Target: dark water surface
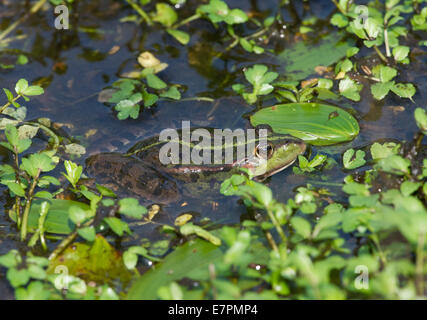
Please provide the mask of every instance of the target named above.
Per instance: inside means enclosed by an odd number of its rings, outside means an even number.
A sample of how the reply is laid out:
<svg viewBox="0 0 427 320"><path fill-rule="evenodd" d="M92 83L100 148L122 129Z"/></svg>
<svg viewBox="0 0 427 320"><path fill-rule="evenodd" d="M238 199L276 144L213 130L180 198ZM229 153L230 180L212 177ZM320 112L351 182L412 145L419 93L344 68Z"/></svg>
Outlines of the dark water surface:
<svg viewBox="0 0 427 320"><path fill-rule="evenodd" d="M284 70L272 53L258 56L248 54L240 49L235 49L210 63L213 54L222 50L229 44L222 44L221 35L206 21L194 21L186 30L192 35L191 42L186 46L182 46L159 28L120 22L120 19L135 12L123 5L124 1L80 1L76 2L72 11L71 30L56 30L53 26L55 17L51 9L39 12L24 23L19 29L20 33L26 35L25 39L12 42L6 51L0 47L0 63L14 61L14 53L9 49L16 49L28 55L31 63L11 69L0 69L0 87L13 89L17 80L24 78L31 82L42 81L46 93L24 104L28 107L28 119L47 117L55 122L63 124L68 133L80 139L87 146L87 154L77 161L83 164L88 155L108 151L123 152L139 140L155 135L165 128L180 128L182 120L191 120L192 126L204 126L235 129L249 127L248 115L256 107L248 105L230 89L235 80L242 82L242 68L257 63L263 63L276 70ZM418 89L413 102L391 94L381 102L373 100L366 85L359 103L344 102L343 106L354 110L361 127L361 133L352 143L324 150L335 152L333 156L341 165L341 153L350 147L360 148L380 139L409 140L417 131L412 112L426 101L426 53L418 49L411 55L411 65L399 69L403 71L396 79L400 82L413 82ZM171 102L159 102L153 109L143 112L137 120L119 121L111 107L97 101L100 91L118 79L120 75L137 67L136 59L142 51L150 51L160 60L170 66L159 75L165 82L182 85L186 89L182 97L206 96L215 99L214 103L193 101ZM202 199L188 200L186 206L177 205L163 208L161 220L172 223L179 214L186 212L196 212L199 220L205 216L218 223L238 223L246 213L245 207L234 198L223 199L217 204ZM267 182L279 200L284 202L294 195L295 188L305 184L311 179L295 175L289 169L270 178ZM0 213L0 255L18 246L15 230L5 211ZM301 17L316 16L327 21L335 9L330 0L312 1L309 10L296 1L296 13ZM230 6L257 13L264 18L275 13L276 0L240 1L228 1ZM0 1L0 30L23 14L26 9L23 1ZM298 24L298 19L284 7L283 16L290 25L283 38L277 37L272 48L283 50L295 41L293 32ZM345 173L336 168L330 172L325 173L330 183L341 183ZM0 298L10 298L10 292L0 277ZM7 197L5 188L1 187L0 201L5 205ZM146 230L135 228L136 235L147 238ZM1 154L4 162L10 160L4 150ZM117 45L121 49L110 55L110 50ZM95 133L88 138L84 137L90 130ZM323 152L322 148L313 148L312 152ZM179 16L188 16L190 12L186 14L184 9ZM155 237L155 230L148 230Z"/></svg>

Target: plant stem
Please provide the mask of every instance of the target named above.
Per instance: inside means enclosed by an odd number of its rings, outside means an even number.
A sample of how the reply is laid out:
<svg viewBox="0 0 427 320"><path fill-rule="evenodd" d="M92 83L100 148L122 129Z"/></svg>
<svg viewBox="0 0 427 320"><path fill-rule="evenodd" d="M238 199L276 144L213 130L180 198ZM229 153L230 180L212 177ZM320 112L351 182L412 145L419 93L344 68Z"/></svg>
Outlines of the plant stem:
<svg viewBox="0 0 427 320"><path fill-rule="evenodd" d="M384 267L387 263L387 259L383 251L382 250L379 240L376 234L372 234L371 238L373 241L378 251L379 256L381 261L382 261Z"/></svg>
<svg viewBox="0 0 427 320"><path fill-rule="evenodd" d="M21 202L20 197L16 196L15 200L16 214L16 220L18 228L20 228L21 224ZM14 159L15 157L15 164L16 168L15 175L16 182L20 185L21 181L19 174L19 160L18 153L15 146Z"/></svg>
<svg viewBox="0 0 427 320"><path fill-rule="evenodd" d="M391 57L390 49L389 45L388 36L388 31L386 27L384 30L384 39L386 50L386 55L387 57Z"/></svg>
<svg viewBox="0 0 427 320"><path fill-rule="evenodd" d="M25 241L27 234L28 220L31 204L33 198L33 194L39 178L41 171L39 168L36 175L33 179L33 183L32 183L29 191L27 196L26 203L23 216L22 218L21 233L21 241Z"/></svg>
<svg viewBox="0 0 427 320"><path fill-rule="evenodd" d="M21 95L17 95L12 101L9 101L4 105L0 108L0 114L3 113L4 110L10 105L21 97Z"/></svg>
<svg viewBox="0 0 427 320"><path fill-rule="evenodd" d="M336 0L332 0L332 1L340 12L344 15L346 15L346 13L341 7Z"/></svg>
<svg viewBox="0 0 427 320"><path fill-rule="evenodd" d="M274 239L269 231L265 231L265 235L270 245L273 250L274 251L278 253L279 253L279 250L275 241L274 240Z"/></svg>
<svg viewBox="0 0 427 320"><path fill-rule="evenodd" d="M423 277L424 269L424 252L425 238L425 234L424 232L420 232L418 238L416 261L415 281L417 294L420 297L424 296L424 281Z"/></svg>
<svg viewBox="0 0 427 320"><path fill-rule="evenodd" d="M75 231L74 231L57 246L54 251L50 254L48 259L51 261L53 260L75 240L77 236L77 232Z"/></svg>
<svg viewBox="0 0 427 320"><path fill-rule="evenodd" d="M172 29L176 29L186 24L198 19L202 17L200 14L195 14L185 19L171 27Z"/></svg>
<svg viewBox="0 0 427 320"><path fill-rule="evenodd" d="M144 19L146 23L150 26L152 25L152 21L151 19L145 11L138 5L131 0L126 0L127 3L136 11L137 11L140 16Z"/></svg>
<svg viewBox="0 0 427 320"><path fill-rule="evenodd" d="M189 98L184 98L176 101L176 102L189 101L199 101L210 102L214 102L215 100L215 99L207 97L187 97Z"/></svg>
<svg viewBox="0 0 427 320"><path fill-rule="evenodd" d="M282 228L273 213L270 209L267 209L267 214L268 212L269 217L276 229L284 245L287 245L287 238Z"/></svg>
<svg viewBox="0 0 427 320"><path fill-rule="evenodd" d="M48 259L51 261L53 260L67 248L77 237L77 231L74 231L69 235L56 247L54 251L50 254ZM83 224L82 227L87 227L91 225L94 221L94 219L90 219L90 220Z"/></svg>
<svg viewBox="0 0 427 320"><path fill-rule="evenodd" d="M373 48L374 48L376 52L384 63L385 62L387 65L388 63L388 61L386 57L384 56L376 45L374 45Z"/></svg>
<svg viewBox="0 0 427 320"><path fill-rule="evenodd" d="M29 16L35 13L40 9L41 9L43 5L48 1L46 0L40 0L36 3L35 3L28 13L26 14L16 21L0 34L0 41L2 40L10 33L15 29L23 22L29 18Z"/></svg>

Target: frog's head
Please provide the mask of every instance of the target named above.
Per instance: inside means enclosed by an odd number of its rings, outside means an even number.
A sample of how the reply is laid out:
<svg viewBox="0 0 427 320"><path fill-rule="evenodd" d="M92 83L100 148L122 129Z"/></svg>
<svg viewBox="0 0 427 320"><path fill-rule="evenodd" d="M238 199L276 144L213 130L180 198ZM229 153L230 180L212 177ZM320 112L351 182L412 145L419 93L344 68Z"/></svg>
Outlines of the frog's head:
<svg viewBox="0 0 427 320"><path fill-rule="evenodd" d="M274 133L269 125L261 125L256 128L257 132L260 132L260 129L266 129L267 135L267 139L258 139L251 157L246 159L239 165L248 169L255 178L256 180L261 181L285 169L294 163L298 156L304 154L307 145L300 139L287 135Z"/></svg>

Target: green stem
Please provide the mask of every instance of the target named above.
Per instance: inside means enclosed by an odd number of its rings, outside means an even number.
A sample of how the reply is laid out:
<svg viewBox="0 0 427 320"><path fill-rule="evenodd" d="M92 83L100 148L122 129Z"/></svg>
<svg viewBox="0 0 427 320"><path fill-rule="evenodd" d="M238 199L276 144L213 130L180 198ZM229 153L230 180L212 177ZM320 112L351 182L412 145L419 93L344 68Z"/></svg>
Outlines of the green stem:
<svg viewBox="0 0 427 320"><path fill-rule="evenodd" d="M346 15L346 13L341 7L336 0L332 0L332 1L340 12L344 15Z"/></svg>
<svg viewBox="0 0 427 320"><path fill-rule="evenodd" d="M384 30L384 39L386 50L386 55L387 57L391 57L390 49L389 45L388 36L388 31L386 27Z"/></svg>
<svg viewBox="0 0 427 320"><path fill-rule="evenodd" d="M48 260L49 259L51 261L55 259L57 257L76 239L78 234L77 231L74 231L61 242L49 256ZM94 221L94 219L91 219L82 225L82 227L87 227L91 225Z"/></svg>
<svg viewBox="0 0 427 320"><path fill-rule="evenodd" d="M425 238L425 234L424 232L420 232L418 239L417 249L416 260L416 268L415 275L416 281L415 279L417 295L421 298L424 294L424 281L423 277L424 269L424 252Z"/></svg>
<svg viewBox="0 0 427 320"><path fill-rule="evenodd" d="M16 220L18 228L20 228L21 224L21 202L20 197L16 196L15 200L16 214ZM15 146L15 151L14 153L16 170L15 173L16 182L20 185L21 181L19 174L19 160L18 153Z"/></svg>
<svg viewBox="0 0 427 320"><path fill-rule="evenodd" d="M385 267L387 263L387 259L383 251L382 250L379 240L376 234L372 234L371 238L373 241L378 251L379 256L382 262L384 267Z"/></svg>
<svg viewBox="0 0 427 320"><path fill-rule="evenodd" d="M274 240L274 239L269 231L265 231L265 235L267 239L267 240L272 248L276 253L279 253L279 250L275 241Z"/></svg>
<svg viewBox="0 0 427 320"><path fill-rule="evenodd" d="M384 56L376 45L373 46L373 47L381 59L382 60L387 64L388 64L388 61L386 57Z"/></svg>
<svg viewBox="0 0 427 320"><path fill-rule="evenodd" d="M267 214L268 212L269 217L276 229L284 245L287 245L287 238L282 228L273 213L270 209L267 209Z"/></svg>
<svg viewBox="0 0 427 320"><path fill-rule="evenodd" d="M14 102L19 99L22 95L18 95L11 101L9 101L4 105L0 108L0 114L3 113L3 112L8 106L12 104L12 102Z"/></svg>
<svg viewBox="0 0 427 320"><path fill-rule="evenodd" d="M126 0L127 3L142 17L149 26L153 25L152 24L152 20L151 19L145 11L138 5L131 0Z"/></svg>
<svg viewBox="0 0 427 320"><path fill-rule="evenodd" d="M202 17L203 16L199 14L195 14L185 19L171 27L172 29L176 29L186 24L198 19Z"/></svg>
<svg viewBox="0 0 427 320"><path fill-rule="evenodd" d="M226 48L224 52L220 53L220 57L223 53L227 52L233 48L240 43L240 39L244 39L246 40L260 36L264 34L268 31L268 28L264 28L264 29L242 38L236 37L234 41Z"/></svg>
<svg viewBox="0 0 427 320"><path fill-rule="evenodd" d="M27 20L29 17L30 16L35 13L40 9L41 9L43 5L48 1L46 0L39 0L30 10L29 12L16 21L0 34L0 41L2 40L15 29L23 22Z"/></svg>
<svg viewBox="0 0 427 320"><path fill-rule="evenodd" d="M176 101L176 102L189 101L199 101L210 102L214 102L215 100L215 99L207 97L187 97L189 98L184 98Z"/></svg>
<svg viewBox="0 0 427 320"><path fill-rule="evenodd" d="M28 220L31 204L33 198L33 194L39 178L42 169L38 169L37 173L33 180L33 182L28 193L25 207L24 212L22 219L21 232L21 241L25 241L27 234Z"/></svg>
<svg viewBox="0 0 427 320"><path fill-rule="evenodd" d="M45 131L47 135L48 135L52 138L54 142L53 149L55 152L56 153L60 145L60 141L57 135L49 128L45 126L38 122L27 122L30 123L30 124L38 127L42 130Z"/></svg>

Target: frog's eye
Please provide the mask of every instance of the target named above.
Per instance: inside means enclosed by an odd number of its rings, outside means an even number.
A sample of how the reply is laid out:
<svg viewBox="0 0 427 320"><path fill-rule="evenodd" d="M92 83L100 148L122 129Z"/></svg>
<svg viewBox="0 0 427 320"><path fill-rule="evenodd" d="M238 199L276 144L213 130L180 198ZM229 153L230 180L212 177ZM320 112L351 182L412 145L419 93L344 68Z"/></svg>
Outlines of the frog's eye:
<svg viewBox="0 0 427 320"><path fill-rule="evenodd" d="M267 159L267 160L271 158L273 154L274 150L274 146L270 143L265 144L263 143L259 143L255 149L255 155L260 158Z"/></svg>

